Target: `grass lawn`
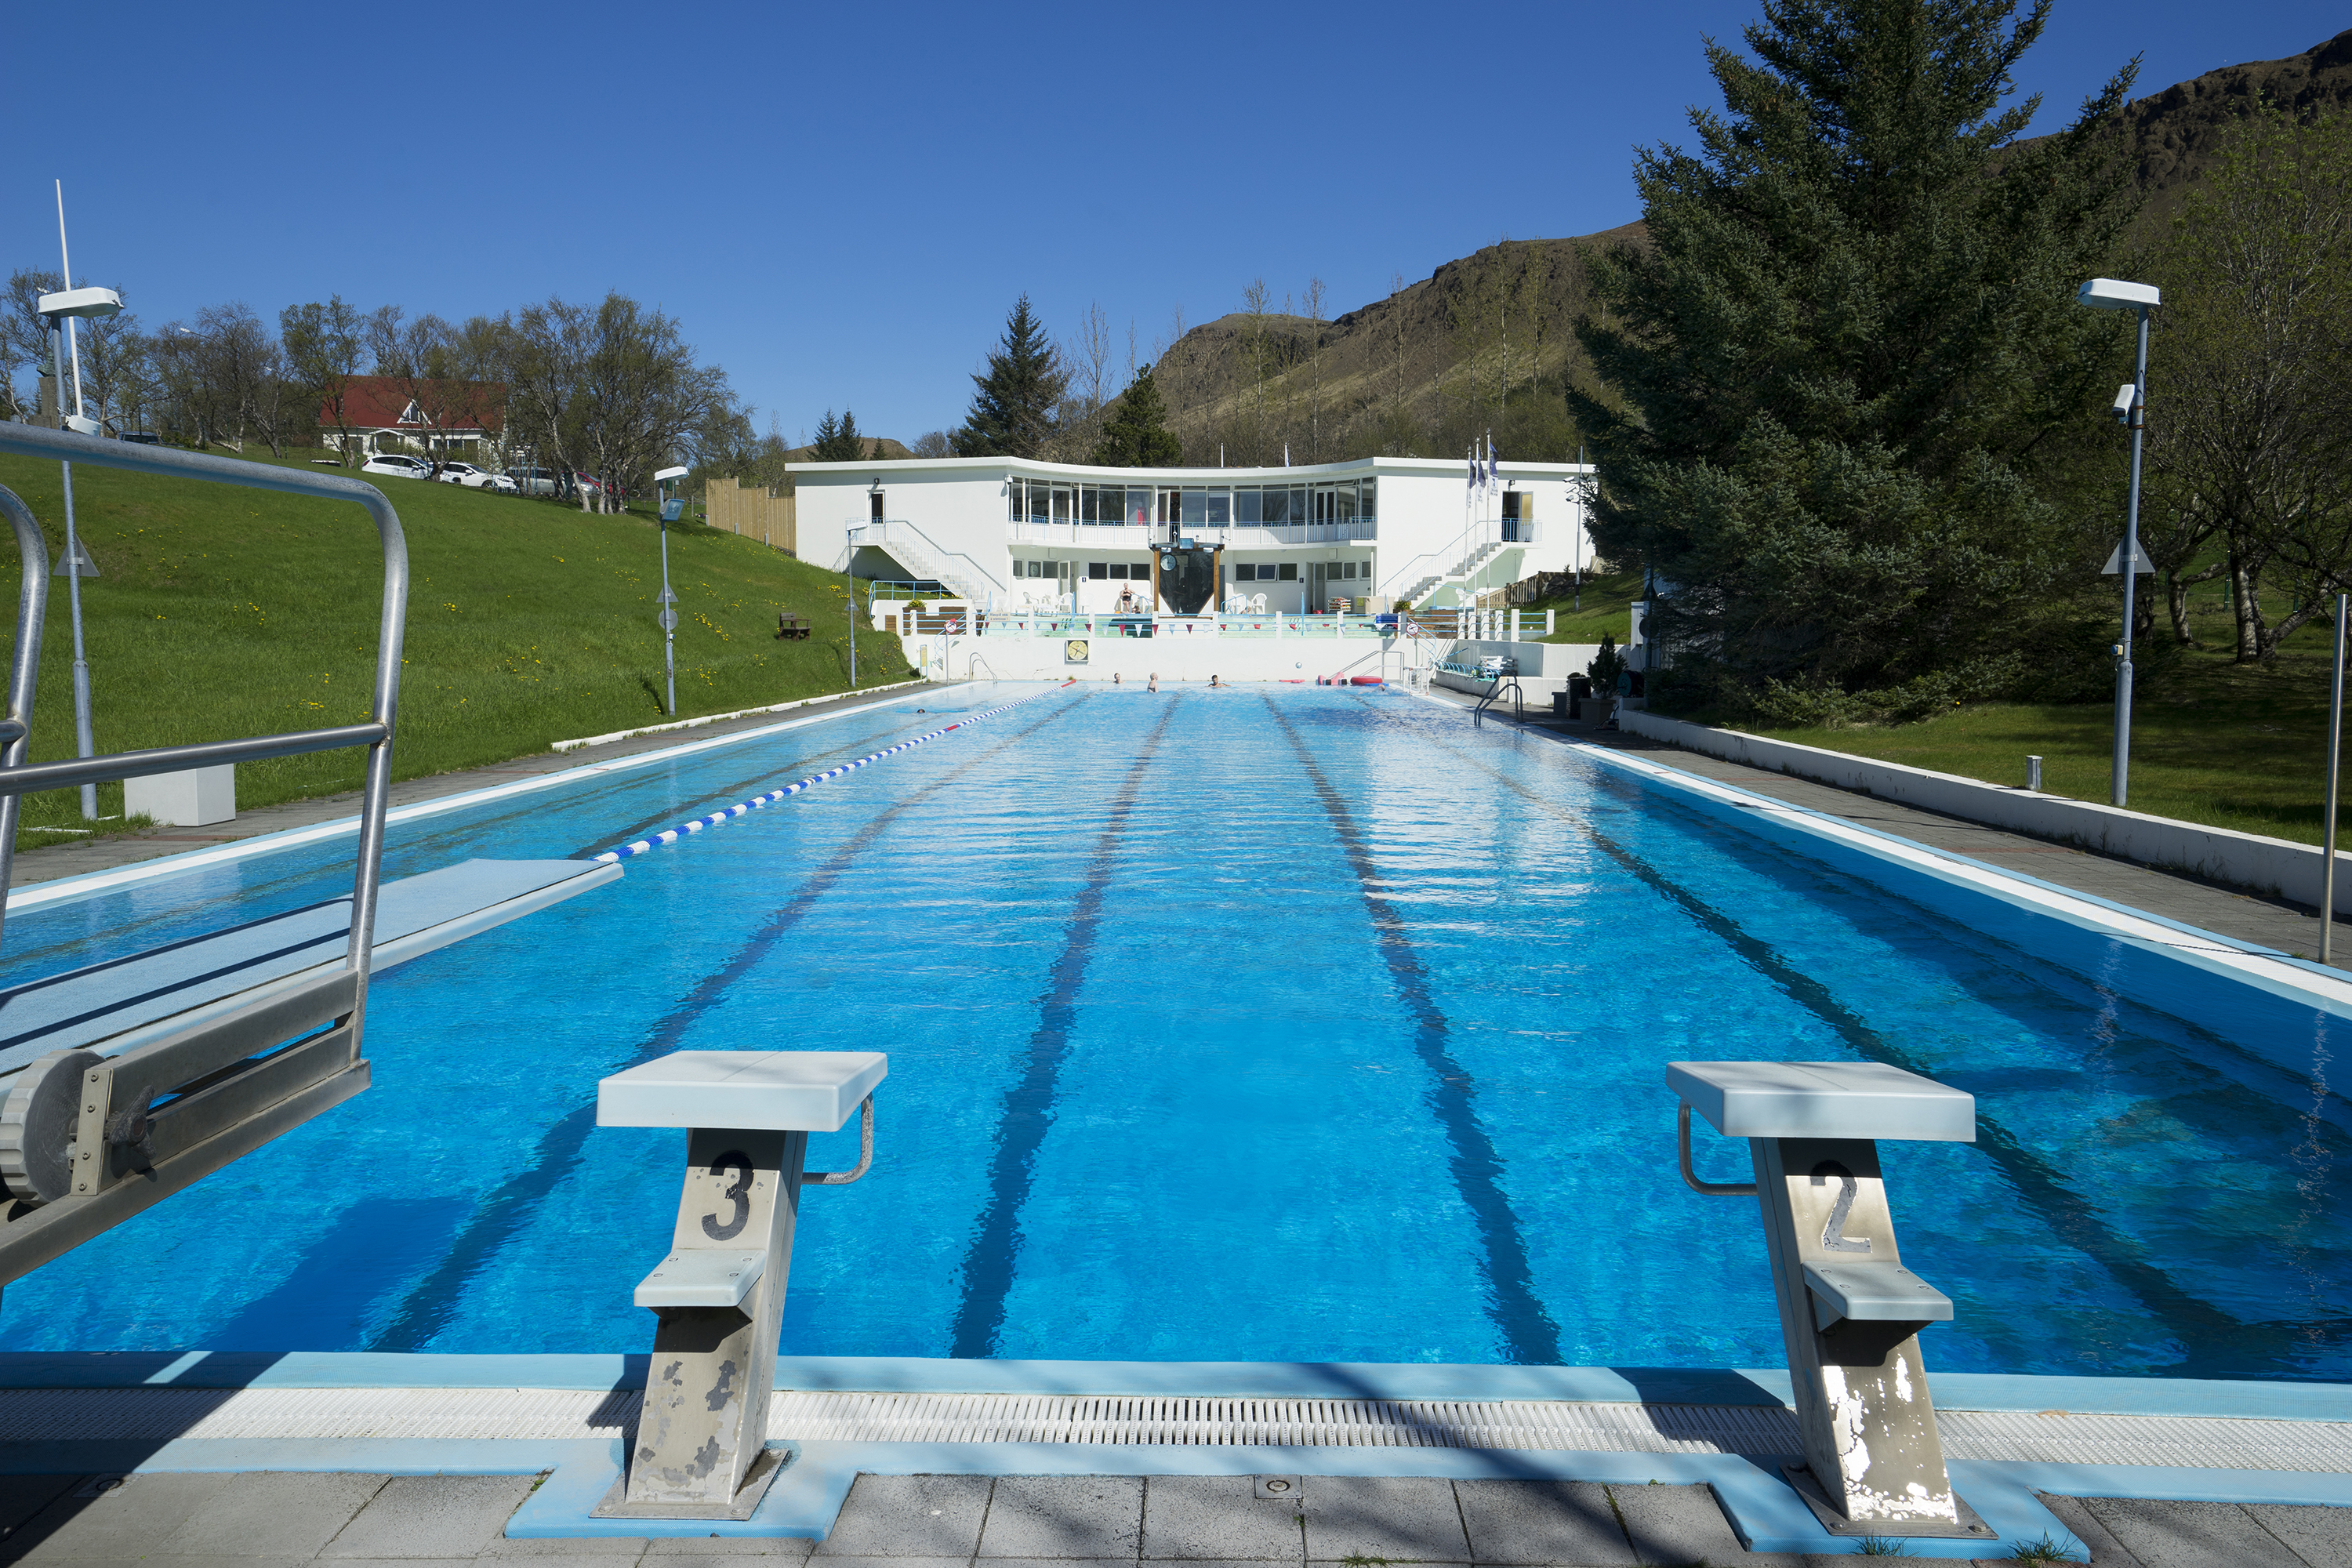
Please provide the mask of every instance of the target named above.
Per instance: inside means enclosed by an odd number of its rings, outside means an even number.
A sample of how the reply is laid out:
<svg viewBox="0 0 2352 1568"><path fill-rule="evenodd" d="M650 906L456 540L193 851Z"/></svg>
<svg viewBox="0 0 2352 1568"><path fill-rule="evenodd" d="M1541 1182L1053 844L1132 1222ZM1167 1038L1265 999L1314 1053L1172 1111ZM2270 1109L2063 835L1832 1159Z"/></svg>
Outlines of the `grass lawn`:
<svg viewBox="0 0 2352 1568"><path fill-rule="evenodd" d="M2215 648L2189 650L2165 679L2140 684L2135 707L2128 806L2136 811L2305 842L2321 840L2331 644L2326 627L2315 624L2288 640L2273 667L2241 667ZM2029 752L2042 755L2044 790L2101 803L2108 801L2113 736L2111 703L2073 705L1990 704L1903 726L1775 729L1773 738L2021 787ZM2208 643L2224 646L2222 624L2203 624L2195 626ZM2352 811L2339 813L2339 838L2352 832Z"/></svg>
<svg viewBox="0 0 2352 1568"><path fill-rule="evenodd" d="M1564 595L1539 600L1519 608L1537 616L1549 608L1556 613L1553 634L1534 640L1570 644L1597 644L1606 633L1621 647L1630 638L1632 604L1643 581L1639 571L1586 575L1578 609L1579 595Z"/></svg>
<svg viewBox="0 0 2352 1568"><path fill-rule="evenodd" d="M382 581L381 554L369 514L354 504L81 467L75 470L77 525L103 576L82 585L97 749L109 752L364 721L368 714ZM388 477L375 480L400 513L413 569L394 769L400 778L489 763L544 750L554 741L662 722L663 637L655 619L662 574L656 528L642 516L595 517L561 504ZM691 526L669 531L670 574L681 614L675 647L680 718L816 696L848 687L848 624L843 579L734 535ZM65 579L54 578L30 752L36 761L72 756L71 635ZM236 794L241 809L358 787L365 752L352 750L239 765ZM60 476L55 462L0 456L0 477L40 518L55 555L62 542ZM20 847L59 841L80 823L77 791L27 796ZM861 687L904 678L907 657L894 637L861 629L856 644ZM787 607L810 616L819 630L805 641L775 640L776 612ZM0 595L14 607L17 571L13 548L0 560ZM120 816L120 784L100 786L101 815Z"/></svg>

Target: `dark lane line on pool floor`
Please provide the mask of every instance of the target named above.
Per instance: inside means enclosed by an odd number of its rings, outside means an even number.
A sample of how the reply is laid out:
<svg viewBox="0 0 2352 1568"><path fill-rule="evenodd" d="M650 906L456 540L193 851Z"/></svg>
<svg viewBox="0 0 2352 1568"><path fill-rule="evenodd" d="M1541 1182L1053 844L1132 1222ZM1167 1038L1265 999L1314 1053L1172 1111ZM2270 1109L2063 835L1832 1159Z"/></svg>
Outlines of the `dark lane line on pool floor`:
<svg viewBox="0 0 2352 1568"><path fill-rule="evenodd" d="M1103 896L1117 868L1116 854L1139 795L1143 777L1184 697L1181 693L1169 702L1128 771L1092 851L1061 952L1052 968L1020 1079L1005 1091L989 1173L987 1204L965 1258L963 1291L951 1329L950 1356L983 1359L995 1354L1013 1278L1020 1215L1031 1191L1036 1158L1056 1118L1060 1077L1078 1020L1077 997L1099 934Z"/></svg>
<svg viewBox="0 0 2352 1568"><path fill-rule="evenodd" d="M2142 1256L2141 1243L2116 1231L2090 1202L2069 1188L2054 1166L2027 1148L1979 1103L1977 1148L1987 1155L2053 1233L2098 1264L2181 1342L2186 1353L2177 1375L2228 1375L2236 1360L2204 1364L2218 1346L2262 1343L2273 1360L2291 1357L2318 1327L2340 1336L2341 1326L2242 1321L2189 1291ZM1616 863L1725 943L1785 994L1835 1032L1858 1056L1931 1078L1926 1065L1885 1037L1839 1001L1822 984L1790 964L1767 942L1622 846L1580 815L1547 798L1470 753L1430 736L1430 744L1486 774L1530 805L1581 831Z"/></svg>
<svg viewBox="0 0 2352 1568"><path fill-rule="evenodd" d="M1563 1361L1558 1325L1537 1293L1520 1219L1501 1185L1502 1160L1476 1113L1475 1080L1451 1056L1447 1022L1433 998L1428 979L1402 918L1381 888L1377 868L1347 803L1328 779L1279 706L1268 696L1265 705L1292 748L1330 819L1359 889L1384 961L1413 1021L1414 1050L1433 1078L1430 1099L1453 1150L1449 1164L1458 1191L1482 1237L1489 1290L1488 1314L1505 1337L1512 1360L1524 1364L1560 1364Z"/></svg>
<svg viewBox="0 0 2352 1568"><path fill-rule="evenodd" d="M580 1163L587 1138L594 1128L593 1099L555 1122L542 1134L531 1160L476 1205L474 1215L456 1237L433 1271L408 1290L398 1310L364 1347L371 1352L420 1351L452 1322L467 1281L531 1219L537 1204ZM739 950L651 1026L645 1041L630 1058L605 1069L608 1075L655 1058L674 1048L685 1032L805 917L893 821L1085 703L1091 694L1078 693L1075 700L1045 714L895 804L851 834Z"/></svg>

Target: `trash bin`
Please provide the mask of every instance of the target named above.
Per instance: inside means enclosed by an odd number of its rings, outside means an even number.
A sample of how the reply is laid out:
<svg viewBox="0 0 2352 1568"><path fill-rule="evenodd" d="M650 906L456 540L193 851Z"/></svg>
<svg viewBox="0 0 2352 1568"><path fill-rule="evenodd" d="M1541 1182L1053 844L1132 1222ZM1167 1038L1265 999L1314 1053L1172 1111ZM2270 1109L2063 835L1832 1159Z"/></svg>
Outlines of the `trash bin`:
<svg viewBox="0 0 2352 1568"><path fill-rule="evenodd" d="M1570 718L1570 693L1564 688L1552 693L1552 708L1554 718L1564 719Z"/></svg>

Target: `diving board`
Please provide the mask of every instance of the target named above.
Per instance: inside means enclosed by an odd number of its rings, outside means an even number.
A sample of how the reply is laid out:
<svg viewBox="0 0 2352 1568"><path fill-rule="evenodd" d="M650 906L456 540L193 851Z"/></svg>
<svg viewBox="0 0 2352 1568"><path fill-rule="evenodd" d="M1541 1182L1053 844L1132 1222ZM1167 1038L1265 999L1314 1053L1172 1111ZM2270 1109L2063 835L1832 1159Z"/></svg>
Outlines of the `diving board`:
<svg viewBox="0 0 2352 1568"><path fill-rule="evenodd" d="M79 1048L111 1057L143 1044L160 1028L178 1029L213 1014L243 1006L288 985L340 967L346 960L353 900L348 895L138 953L0 990L0 1075L12 1074L53 1049ZM620 866L579 860L513 861L474 859L383 885L375 915L371 971L378 973L619 879Z"/></svg>

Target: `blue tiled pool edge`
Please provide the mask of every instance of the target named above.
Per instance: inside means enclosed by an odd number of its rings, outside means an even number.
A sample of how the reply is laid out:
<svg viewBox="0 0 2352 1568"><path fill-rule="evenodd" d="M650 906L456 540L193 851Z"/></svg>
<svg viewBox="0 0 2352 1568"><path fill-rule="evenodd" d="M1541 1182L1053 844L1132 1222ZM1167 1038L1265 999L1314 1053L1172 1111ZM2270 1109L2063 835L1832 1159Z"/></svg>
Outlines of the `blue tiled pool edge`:
<svg viewBox="0 0 2352 1568"><path fill-rule="evenodd" d="M802 1391L1131 1396L1564 1401L1782 1405L1790 1401L1789 1375L1783 1369L1628 1368L1501 1364L1183 1362L781 1356L774 1386ZM648 1356L643 1353L520 1354L293 1352L0 1352L0 1389L247 1388L457 1388L604 1391L644 1387ZM1945 1409L2352 1422L2352 1384L1935 1372L1928 1369L1937 1405Z"/></svg>

